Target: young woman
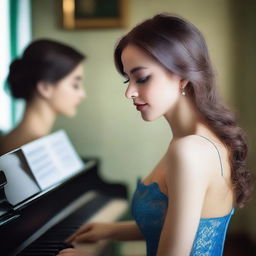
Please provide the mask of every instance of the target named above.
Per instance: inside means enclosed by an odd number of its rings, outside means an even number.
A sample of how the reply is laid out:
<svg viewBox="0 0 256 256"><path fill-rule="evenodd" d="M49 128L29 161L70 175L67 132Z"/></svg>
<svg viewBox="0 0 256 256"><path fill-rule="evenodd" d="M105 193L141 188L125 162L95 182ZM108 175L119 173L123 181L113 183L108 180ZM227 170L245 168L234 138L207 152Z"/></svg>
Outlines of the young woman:
<svg viewBox="0 0 256 256"><path fill-rule="evenodd" d="M0 154L3 154L19 147L33 140L48 134L51 130L57 115L62 114L67 116L71 116L75 115L77 106L85 96L85 92L82 85L83 71L83 61L86 57L76 50L69 46L52 40L43 39L32 42L26 49L22 57L15 60L11 63L8 78L8 82L10 90L14 98L20 98L26 100L26 106L24 115L17 127L8 134L1 138L0 145Z"/></svg>
<svg viewBox="0 0 256 256"><path fill-rule="evenodd" d="M163 116L170 126L173 135L167 151L160 161L150 174L138 183L132 202L132 212L136 222L123 222L111 224L91 223L85 225L69 238L67 242L80 241L95 241L108 238L122 240L145 239L147 247L147 256L193 256L197 255L222 256L226 232L235 207L243 207L251 191L251 175L246 168L247 145L242 130L237 125L234 115L224 105L218 95L214 80L214 74L208 53L207 47L202 35L195 26L181 18L164 14L160 14L138 25L120 40L115 49L115 60L118 71L126 78L127 88L125 95L135 106L145 121L152 121ZM60 255L80 255L75 249L67 249L60 252Z"/></svg>

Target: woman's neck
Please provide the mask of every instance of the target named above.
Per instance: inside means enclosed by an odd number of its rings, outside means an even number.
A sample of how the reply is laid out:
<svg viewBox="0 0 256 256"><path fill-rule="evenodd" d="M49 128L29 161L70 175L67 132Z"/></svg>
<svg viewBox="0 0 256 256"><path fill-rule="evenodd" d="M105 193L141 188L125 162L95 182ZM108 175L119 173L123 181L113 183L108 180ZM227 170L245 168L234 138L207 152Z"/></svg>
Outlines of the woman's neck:
<svg viewBox="0 0 256 256"><path fill-rule="evenodd" d="M21 126L32 133L33 133L34 137L41 137L47 135L51 130L55 121L56 117L56 112L42 99L38 98L35 100L33 100L27 103L25 111L24 116L20 124L20 126Z"/></svg>
<svg viewBox="0 0 256 256"><path fill-rule="evenodd" d="M181 96L181 98L173 109L165 115L165 117L170 126L172 131L173 137L174 138L182 137L194 134L199 134L207 136L208 135L213 135L212 131L207 126L203 120L202 116L200 114L190 99L189 96Z"/></svg>

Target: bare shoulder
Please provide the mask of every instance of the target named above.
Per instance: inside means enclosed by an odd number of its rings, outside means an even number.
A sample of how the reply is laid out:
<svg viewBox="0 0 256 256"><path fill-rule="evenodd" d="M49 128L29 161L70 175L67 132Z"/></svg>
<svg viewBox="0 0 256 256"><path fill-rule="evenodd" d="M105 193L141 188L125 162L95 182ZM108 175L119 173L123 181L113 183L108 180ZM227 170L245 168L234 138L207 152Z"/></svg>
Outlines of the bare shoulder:
<svg viewBox="0 0 256 256"><path fill-rule="evenodd" d="M0 153L1 155L7 153L9 150L10 152L10 148L9 144L14 140L12 140L12 136L9 135L11 134L8 134L4 135L2 138L1 136L0 143Z"/></svg>
<svg viewBox="0 0 256 256"><path fill-rule="evenodd" d="M17 148L29 142L27 139L28 136L31 136L31 133L28 132L24 134L20 129L16 128L9 133L5 135L1 138L1 142L0 149L1 154L4 154ZM31 139L30 141L32 141Z"/></svg>
<svg viewBox="0 0 256 256"><path fill-rule="evenodd" d="M177 171L181 174L184 173L189 176L196 177L200 176L205 178L209 178L210 174L209 170L209 165L216 156L216 152L212 152L215 150L211 144L200 137L195 135L191 135L184 137L173 140L170 145L168 151L168 161L171 167L172 173Z"/></svg>

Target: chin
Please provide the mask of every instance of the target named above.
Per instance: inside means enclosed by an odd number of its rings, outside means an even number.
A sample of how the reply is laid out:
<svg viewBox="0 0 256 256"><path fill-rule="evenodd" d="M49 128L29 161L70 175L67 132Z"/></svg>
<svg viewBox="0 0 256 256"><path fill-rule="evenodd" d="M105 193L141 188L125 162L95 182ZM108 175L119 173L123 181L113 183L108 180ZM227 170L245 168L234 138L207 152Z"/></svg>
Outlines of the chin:
<svg viewBox="0 0 256 256"><path fill-rule="evenodd" d="M76 110L72 111L62 112L61 114L67 117L74 117L76 114Z"/></svg>
<svg viewBox="0 0 256 256"><path fill-rule="evenodd" d="M142 115L142 118L144 121L151 122L157 119L158 118L155 118L147 116Z"/></svg>

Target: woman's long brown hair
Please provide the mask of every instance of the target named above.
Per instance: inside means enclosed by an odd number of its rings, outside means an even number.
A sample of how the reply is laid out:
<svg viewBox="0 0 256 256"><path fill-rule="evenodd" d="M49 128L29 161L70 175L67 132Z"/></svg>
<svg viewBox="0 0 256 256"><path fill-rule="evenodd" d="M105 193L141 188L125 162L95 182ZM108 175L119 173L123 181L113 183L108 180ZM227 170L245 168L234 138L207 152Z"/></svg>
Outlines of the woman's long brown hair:
<svg viewBox="0 0 256 256"><path fill-rule="evenodd" d="M244 132L238 125L234 113L227 108L218 94L215 82L215 77L205 41L199 30L192 24L179 17L166 14L159 14L145 21L135 27L119 41L115 49L114 57L116 66L119 72L124 76L123 65L121 59L121 55L124 48L129 44L135 45L140 48L155 59L163 66L171 72L189 81L186 88L186 94L190 97L206 123L210 128L227 147L230 154L230 163L232 172L231 176L236 196L236 203L238 207L243 207L250 195L252 190L252 175L247 169L247 144Z"/></svg>

